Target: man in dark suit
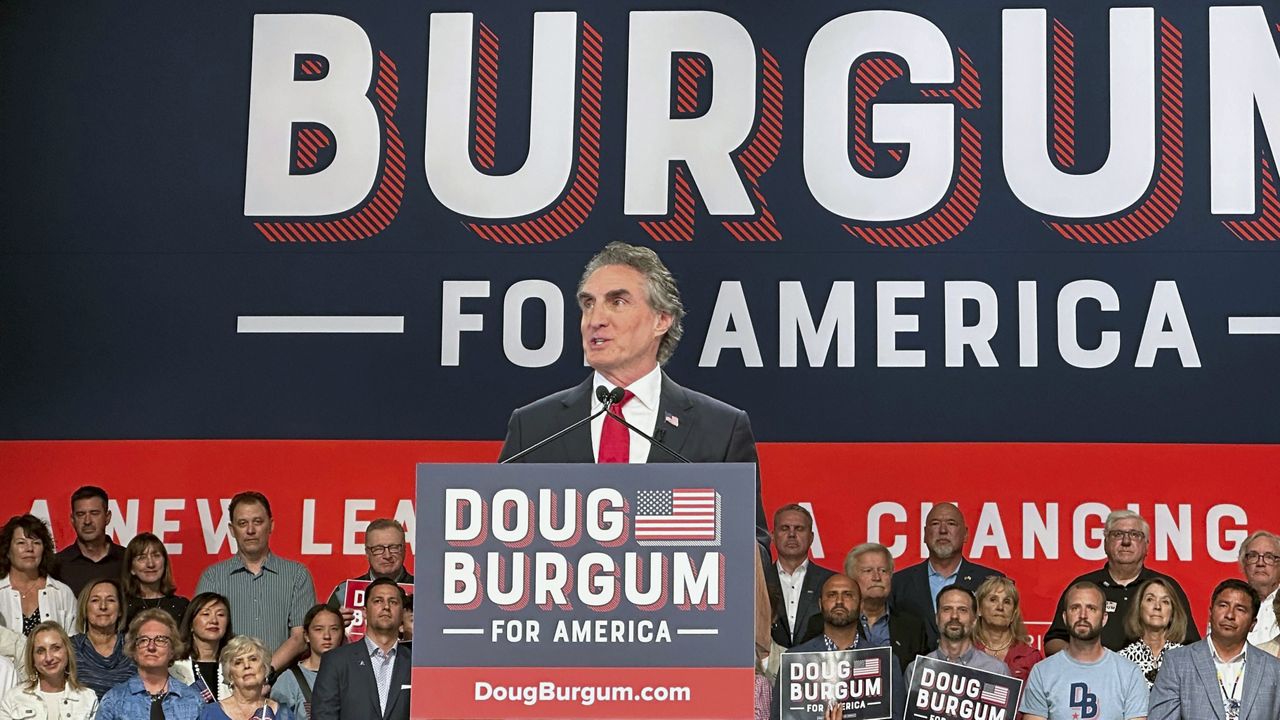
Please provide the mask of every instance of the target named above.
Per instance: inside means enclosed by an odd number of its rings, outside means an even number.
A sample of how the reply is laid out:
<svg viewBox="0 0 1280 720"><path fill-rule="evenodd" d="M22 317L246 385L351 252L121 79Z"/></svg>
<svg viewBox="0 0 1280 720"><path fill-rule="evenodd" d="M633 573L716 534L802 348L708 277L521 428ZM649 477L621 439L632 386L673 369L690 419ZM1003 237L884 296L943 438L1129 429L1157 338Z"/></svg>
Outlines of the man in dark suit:
<svg viewBox="0 0 1280 720"><path fill-rule="evenodd" d="M578 288L583 351L594 374L578 385L543 398L512 412L499 460L506 460L600 409L594 388L625 389L624 399L610 409L672 450L695 462L757 462L755 442L746 412L681 386L666 376L661 367L672 355L682 333L683 308L674 277L651 249L612 242L588 262ZM586 425L522 457L523 462L628 462L674 462L678 459L605 414ZM768 539L757 471L757 539L767 547Z"/></svg>
<svg viewBox="0 0 1280 720"><path fill-rule="evenodd" d="M1260 608L1260 596L1249 584L1237 579L1228 579L1219 584L1213 593L1210 608L1210 632L1207 638L1164 653L1150 696L1149 720L1248 720L1280 717L1280 662L1246 641Z"/></svg>
<svg viewBox="0 0 1280 720"><path fill-rule="evenodd" d="M775 588L775 594L782 598L782 606L773 620L771 631L774 640L780 647L789 648L822 633L820 592L824 582L835 573L810 561L809 553L814 538L812 517L807 509L797 504L788 504L775 511L773 522L773 541L778 557L777 561L764 566L766 586Z"/></svg>
<svg viewBox="0 0 1280 720"><path fill-rule="evenodd" d="M973 592L988 576L1004 574L999 571L970 562L963 557L963 547L967 537L967 525L959 509L952 503L942 503L934 506L926 516L925 527L925 544L929 551L929 559L898 572L893 580L890 603L893 610L905 610L924 621L930 650L936 648L938 640L938 628L936 624L936 595L939 590L949 584L957 584Z"/></svg>
<svg viewBox="0 0 1280 720"><path fill-rule="evenodd" d="M412 660L408 645L398 641L405 599L404 591L391 578L377 578L367 587L365 599L367 629L364 639L335 648L323 655L312 695L312 720L408 720L410 716L410 684Z"/></svg>

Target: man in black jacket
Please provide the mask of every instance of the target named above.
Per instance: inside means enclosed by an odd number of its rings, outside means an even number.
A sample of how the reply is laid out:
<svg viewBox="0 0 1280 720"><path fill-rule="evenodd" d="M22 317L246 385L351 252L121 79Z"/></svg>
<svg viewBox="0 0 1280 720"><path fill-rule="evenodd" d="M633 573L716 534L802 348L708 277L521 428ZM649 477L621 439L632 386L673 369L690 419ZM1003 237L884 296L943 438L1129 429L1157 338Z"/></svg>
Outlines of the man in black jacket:
<svg viewBox="0 0 1280 720"><path fill-rule="evenodd" d="M789 648L822 633L822 618L819 594L825 581L836 573L812 562L808 555L814 539L812 515L799 503L781 506L774 514L772 539L778 555L777 562L764 565L765 584L775 588L782 599L782 608L774 619L771 632L775 642L781 647Z"/></svg>
<svg viewBox="0 0 1280 720"><path fill-rule="evenodd" d="M682 334L683 306L674 276L651 249L613 241L588 262L577 290L583 351L593 373L578 385L542 398L513 411L499 459L504 461L595 412L601 406L594 390L599 387L624 389L624 399L612 407L614 412L692 462L757 462L756 445L747 413L720 401L676 384L661 368L672 355ZM520 458L525 462L556 463L626 462L634 463L673 462L678 459L605 414L594 421ZM769 536L760 495L759 474L757 470L757 540L767 548Z"/></svg>
<svg viewBox="0 0 1280 720"><path fill-rule="evenodd" d="M938 641L938 629L936 623L937 593L941 588L954 583L973 592L988 576L1004 574L999 571L979 565L964 558L963 549L967 536L967 525L959 509L953 503L940 503L932 508L926 516L924 532L926 545L929 551L929 559L898 572L893 582L890 604L894 611L907 611L925 621L930 650L935 649Z"/></svg>

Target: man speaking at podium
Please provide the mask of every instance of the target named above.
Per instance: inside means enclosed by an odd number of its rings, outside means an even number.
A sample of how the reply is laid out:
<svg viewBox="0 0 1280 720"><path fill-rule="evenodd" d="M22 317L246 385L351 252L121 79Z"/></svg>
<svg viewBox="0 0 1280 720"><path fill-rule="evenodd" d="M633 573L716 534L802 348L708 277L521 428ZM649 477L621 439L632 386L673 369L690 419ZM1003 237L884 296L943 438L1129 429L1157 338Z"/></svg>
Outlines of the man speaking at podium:
<svg viewBox="0 0 1280 720"><path fill-rule="evenodd" d="M673 462L685 459L696 462L758 462L755 443L747 413L720 401L676 384L660 368L672 355L681 336L684 311L674 277L653 250L612 241L587 263L578 289L583 349L593 374L577 386L550 395L513 411L499 459L542 463ZM757 538L766 547L769 540L756 472ZM612 402L609 410L657 441L653 443L601 410L606 400ZM584 423L534 450L536 444L577 423ZM601 386L608 394L596 397Z"/></svg>

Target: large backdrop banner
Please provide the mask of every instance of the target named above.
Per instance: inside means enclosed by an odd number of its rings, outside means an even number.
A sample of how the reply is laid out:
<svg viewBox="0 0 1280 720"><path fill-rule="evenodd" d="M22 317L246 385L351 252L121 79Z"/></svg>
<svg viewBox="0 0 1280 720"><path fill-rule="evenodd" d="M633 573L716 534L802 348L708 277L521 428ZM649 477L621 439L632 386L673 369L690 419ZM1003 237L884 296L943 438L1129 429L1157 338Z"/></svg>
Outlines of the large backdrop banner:
<svg viewBox="0 0 1280 720"><path fill-rule="evenodd" d="M1183 580L1201 623L1212 582L1233 573L1237 545L1250 529L1280 526L1268 493L1277 465L1280 193L1271 141L1280 137L1280 5L951 2L438 2L101 3L88 7L16 0L0 4L0 318L0 515L33 511L51 518L60 544L71 541L67 495L80 483L103 484L117 501L113 537L155 529L172 545L183 589L191 590L199 567L231 551L221 507L238 489L261 488L275 501L278 552L307 559L323 593L359 568L362 525L383 514L412 522L416 462L492 462L510 409L584 378L575 289L584 261L615 238L656 248L678 277L689 314L669 375L748 411L761 446L765 505L809 502L818 521L817 561L836 568L850 545L872 538L893 547L900 566L922 559L920 522L930 503L957 500L969 520L972 556L1016 576L1032 620L1045 621L1066 579L1101 564L1101 519L1109 508L1134 506L1153 524L1150 564Z"/></svg>

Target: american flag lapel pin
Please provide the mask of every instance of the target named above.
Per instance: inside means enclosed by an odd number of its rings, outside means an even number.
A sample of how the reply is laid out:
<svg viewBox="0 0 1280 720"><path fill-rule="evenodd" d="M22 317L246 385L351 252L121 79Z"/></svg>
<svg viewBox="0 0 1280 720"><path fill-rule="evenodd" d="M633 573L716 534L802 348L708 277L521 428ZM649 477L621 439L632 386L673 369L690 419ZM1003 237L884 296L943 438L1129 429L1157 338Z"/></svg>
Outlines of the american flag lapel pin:
<svg viewBox="0 0 1280 720"><path fill-rule="evenodd" d="M671 413L666 413L664 418L665 422L674 427L678 428L679 424L679 418Z"/></svg>

